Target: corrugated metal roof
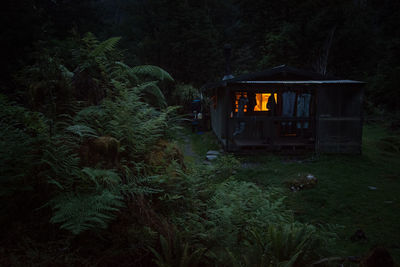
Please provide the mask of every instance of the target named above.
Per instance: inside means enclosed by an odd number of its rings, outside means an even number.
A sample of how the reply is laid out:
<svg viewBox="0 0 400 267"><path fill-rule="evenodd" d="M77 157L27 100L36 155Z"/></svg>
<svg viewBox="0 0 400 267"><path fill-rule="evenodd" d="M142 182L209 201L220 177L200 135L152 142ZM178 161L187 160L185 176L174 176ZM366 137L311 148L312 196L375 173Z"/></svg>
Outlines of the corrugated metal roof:
<svg viewBox="0 0 400 267"><path fill-rule="evenodd" d="M282 65L273 68L258 72L251 73L239 76L231 79L227 79L222 81L210 83L205 84L202 88L204 90L221 87L227 86L229 84L236 84L240 83L247 84L310 84L354 84L363 84L364 82L348 80L343 79L331 76L323 75L312 71L302 70L284 65ZM285 76L290 75L299 77L295 80L266 80L270 77L273 79L278 77L281 75Z"/></svg>
<svg viewBox="0 0 400 267"><path fill-rule="evenodd" d="M271 76L278 74L289 74L302 76L312 80L335 80L339 78L327 75L323 75L319 73L311 71L298 69L296 68L285 65L281 65L276 67L275 67L265 70L257 72L250 73L238 76L238 77L228 80L226 81L236 81L253 80L257 80L262 77L266 77Z"/></svg>

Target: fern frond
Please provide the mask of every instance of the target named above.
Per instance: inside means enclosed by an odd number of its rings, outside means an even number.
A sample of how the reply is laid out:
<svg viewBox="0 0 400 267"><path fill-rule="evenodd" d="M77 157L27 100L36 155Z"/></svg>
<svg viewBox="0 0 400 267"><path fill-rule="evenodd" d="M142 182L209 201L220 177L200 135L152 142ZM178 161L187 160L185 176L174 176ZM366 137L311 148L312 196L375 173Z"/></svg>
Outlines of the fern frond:
<svg viewBox="0 0 400 267"><path fill-rule="evenodd" d="M174 81L174 80L170 74L161 68L156 66L150 65L143 65L139 66L136 66L131 68L131 71L135 74L144 76L148 76L158 79L156 80L165 81L163 80L170 81Z"/></svg>
<svg viewBox="0 0 400 267"><path fill-rule="evenodd" d="M162 107L166 107L167 104L164 95L161 91L157 84L157 82L153 81L149 82L147 82L143 84L142 84L135 88L137 91L144 95L145 98L147 98L147 102L156 104L156 106Z"/></svg>
<svg viewBox="0 0 400 267"><path fill-rule="evenodd" d="M90 52L89 56L93 58L104 55L107 52L113 51L118 43L120 41L121 37L113 37L104 41L97 45L97 46L94 50Z"/></svg>
<svg viewBox="0 0 400 267"><path fill-rule="evenodd" d="M195 267L199 265L199 263L207 249L203 248L194 249L189 246L189 243L183 241L178 233L173 236L171 240L167 240L163 235L160 235L160 239L161 253L150 247L149 248L155 257L156 258L152 260L160 267L174 266L181 267Z"/></svg>
<svg viewBox="0 0 400 267"><path fill-rule="evenodd" d="M74 75L74 73L68 70L64 65L60 64L59 67L60 70L63 76L64 77L70 79L72 79Z"/></svg>
<svg viewBox="0 0 400 267"><path fill-rule="evenodd" d="M88 31L82 39L82 40L89 50L92 50L99 45L99 42L97 38L93 33L89 32Z"/></svg>
<svg viewBox="0 0 400 267"><path fill-rule="evenodd" d="M117 61L114 65L111 74L112 79L117 79L126 78L131 84L132 85L136 85L139 83L139 79L130 66L127 65L122 62Z"/></svg>
<svg viewBox="0 0 400 267"><path fill-rule="evenodd" d="M119 176L115 171L111 170L107 170L88 168L84 168L82 171L89 179L91 181L95 184L97 188L101 185L107 188L114 188L118 185L121 180Z"/></svg>
<svg viewBox="0 0 400 267"><path fill-rule="evenodd" d="M61 228L70 231L76 235L90 229L105 228L107 227L109 222L115 218L115 212L119 210L123 205L122 198L114 193L107 190L104 190L98 194L83 194L65 193L52 200L50 204L52 206L54 213L50 221L52 223L61 224Z"/></svg>
<svg viewBox="0 0 400 267"><path fill-rule="evenodd" d="M85 125L71 125L73 126L68 126L66 129L66 131L76 135L80 137L98 137L98 135L95 130Z"/></svg>
<svg viewBox="0 0 400 267"><path fill-rule="evenodd" d="M66 135L54 135L47 145L43 147L43 155L40 162L45 167L41 173L43 177L47 178L48 183L56 185L60 190L72 190L73 184L81 175L79 164L80 159L74 150L78 147L78 141L72 137L70 138Z"/></svg>

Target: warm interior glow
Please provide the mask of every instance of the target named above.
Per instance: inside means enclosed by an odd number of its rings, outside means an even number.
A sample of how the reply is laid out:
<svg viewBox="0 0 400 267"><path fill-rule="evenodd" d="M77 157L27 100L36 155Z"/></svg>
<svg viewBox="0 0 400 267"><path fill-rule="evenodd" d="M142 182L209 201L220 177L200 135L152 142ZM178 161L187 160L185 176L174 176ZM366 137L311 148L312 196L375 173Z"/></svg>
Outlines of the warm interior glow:
<svg viewBox="0 0 400 267"><path fill-rule="evenodd" d="M239 112L238 111L238 102L241 96L241 94L242 93L238 92L236 93L235 94L235 113ZM245 92L243 92L243 95L246 99L247 97L247 93ZM244 110L244 112L247 112L247 105L245 105Z"/></svg>
<svg viewBox="0 0 400 267"><path fill-rule="evenodd" d="M271 95L270 93L266 93L260 94L262 93L257 93L256 96L256 103L257 103L255 107L254 106L254 111L269 111L269 109L267 107L268 100ZM274 96L276 104L277 102L277 94L275 92Z"/></svg>
<svg viewBox="0 0 400 267"><path fill-rule="evenodd" d="M267 107L268 100L271 95L271 93L257 93L255 94L256 102L256 106L254 107L254 111L269 111L269 109ZM235 113L239 112L238 111L238 106L239 100L241 96L241 92L236 92L235 95ZM277 94L275 92L274 96L276 104L277 102ZM247 92L243 92L243 96L246 98L248 97L247 94ZM248 105L245 105L244 112L247 112Z"/></svg>

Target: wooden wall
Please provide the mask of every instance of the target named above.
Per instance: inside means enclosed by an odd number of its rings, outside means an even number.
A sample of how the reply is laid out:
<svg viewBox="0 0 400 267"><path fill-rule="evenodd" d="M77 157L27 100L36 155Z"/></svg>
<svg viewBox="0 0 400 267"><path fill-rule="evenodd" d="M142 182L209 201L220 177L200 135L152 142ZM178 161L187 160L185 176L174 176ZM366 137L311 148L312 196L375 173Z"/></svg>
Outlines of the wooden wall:
<svg viewBox="0 0 400 267"><path fill-rule="evenodd" d="M316 152L333 153L361 153L362 139L362 127L363 119L362 108L364 89L362 84L330 84L326 85L319 85L316 89L315 95L316 99L316 120L315 138L316 136L315 148ZM228 137L234 132L234 126L229 118L232 107L232 100L230 95L232 90L238 89L234 85L231 87L221 87L215 89L217 100L216 109L211 105L211 122L212 128L217 137L226 149ZM252 125L248 124L243 135L252 138L260 138L260 134L254 132L258 129L256 124ZM257 85L258 88L263 85ZM280 89L285 88L274 87Z"/></svg>
<svg viewBox="0 0 400 267"><path fill-rule="evenodd" d="M317 122L316 136L317 140L316 145L316 151L330 153L361 153L362 141L362 128L363 118L362 114L363 92L363 87L359 85L347 85L340 84L334 85L321 86L317 93L317 113L316 124Z"/></svg>
<svg viewBox="0 0 400 267"><path fill-rule="evenodd" d="M211 125L213 130L220 142L222 142L225 147L226 144L226 131L227 119L229 118L229 114L231 109L229 105L230 105L230 99L228 95L228 87L221 87L216 89L216 99L217 103L215 109L213 103L210 108L211 116Z"/></svg>

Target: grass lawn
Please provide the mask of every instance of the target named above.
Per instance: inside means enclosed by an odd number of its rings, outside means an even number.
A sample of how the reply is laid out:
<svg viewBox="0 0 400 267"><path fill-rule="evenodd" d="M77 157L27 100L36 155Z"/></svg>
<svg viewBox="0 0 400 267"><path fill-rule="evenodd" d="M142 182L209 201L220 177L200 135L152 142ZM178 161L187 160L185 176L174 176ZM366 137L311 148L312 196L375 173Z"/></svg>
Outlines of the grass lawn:
<svg viewBox="0 0 400 267"><path fill-rule="evenodd" d="M382 126L365 125L364 130L362 155L324 155L320 156L310 155L303 160L293 159L268 153L238 157L244 166L235 175L237 180L251 181L262 187L274 186L284 188L288 205L294 212L297 220L314 224L336 224L342 226L338 231L340 239L337 245L342 252L340 256L363 255L372 247L376 245L382 245L390 251L396 262L400 263L400 154L395 148L380 140L390 135ZM313 188L295 192L290 191L285 182L305 174L311 174L318 178L318 184ZM216 149L215 142L210 132L202 135L191 134L193 150L201 156L205 155L207 149ZM358 228L364 231L368 240L353 242L349 239ZM376 187L376 190L371 190L369 186Z"/></svg>

